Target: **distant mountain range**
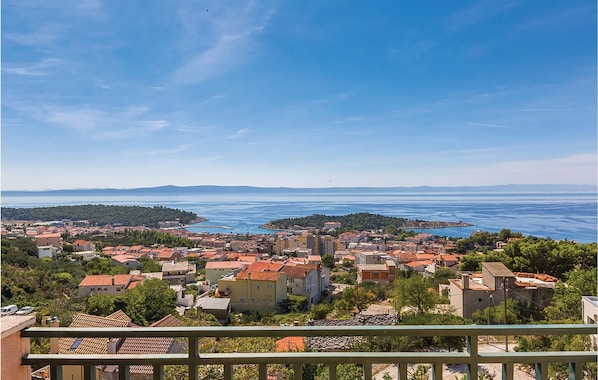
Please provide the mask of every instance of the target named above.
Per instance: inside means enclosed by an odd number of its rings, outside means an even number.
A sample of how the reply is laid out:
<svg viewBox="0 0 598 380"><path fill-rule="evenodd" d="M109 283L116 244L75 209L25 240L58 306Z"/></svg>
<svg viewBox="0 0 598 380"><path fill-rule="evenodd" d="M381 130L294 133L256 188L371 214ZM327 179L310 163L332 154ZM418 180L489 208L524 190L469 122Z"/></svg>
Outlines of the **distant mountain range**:
<svg viewBox="0 0 598 380"><path fill-rule="evenodd" d="M53 196L72 195L150 195L185 194L235 193L248 194L308 194L313 193L322 194L383 193L461 193L465 192L476 193L566 193L575 192L594 193L598 192L598 185L564 185L556 184L534 185L523 185L511 184L509 185L480 186L437 187L429 186L405 187L345 187L311 188L267 187L237 186L216 186L212 185L190 186L174 186L170 185L154 187L121 189L110 188L102 189L73 189L32 191L18 190L11 190L1 191L2 196L49 195Z"/></svg>

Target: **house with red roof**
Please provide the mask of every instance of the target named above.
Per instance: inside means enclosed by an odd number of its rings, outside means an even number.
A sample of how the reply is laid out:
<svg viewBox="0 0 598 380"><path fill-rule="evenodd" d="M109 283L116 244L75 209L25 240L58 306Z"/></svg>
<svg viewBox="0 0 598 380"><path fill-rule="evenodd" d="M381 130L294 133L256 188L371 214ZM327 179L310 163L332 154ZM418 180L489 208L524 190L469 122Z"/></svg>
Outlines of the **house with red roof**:
<svg viewBox="0 0 598 380"><path fill-rule="evenodd" d="M252 264L235 276L231 275L219 279L217 297L226 297L231 299L231 310L234 312L277 310L279 303L288 298L287 289L287 274L281 271L285 264L267 261L259 261Z"/></svg>
<svg viewBox="0 0 598 380"><path fill-rule="evenodd" d="M90 296L98 293L115 295L116 294L121 294L130 287L133 282L143 281L143 277L131 275L132 274L121 274L112 276L108 275L88 275L82 280L78 286L79 294L81 296Z"/></svg>
<svg viewBox="0 0 598 380"><path fill-rule="evenodd" d="M322 294L328 284L321 280L323 276L323 271L328 269L316 264L293 264L291 265L285 265L281 271L287 275L287 290L289 294L307 297L308 305L320 303Z"/></svg>
<svg viewBox="0 0 598 380"><path fill-rule="evenodd" d="M235 275L250 265L250 262L236 261L208 261L205 266L205 276L208 281L212 284L217 284L219 279L224 276L232 274Z"/></svg>
<svg viewBox="0 0 598 380"><path fill-rule="evenodd" d="M397 273L397 268L396 263L392 260L387 260L384 264L356 264L357 274L357 283L368 282L374 282L378 284L385 285L393 284L396 279Z"/></svg>
<svg viewBox="0 0 598 380"><path fill-rule="evenodd" d="M115 266L120 266L128 268L129 270L134 269L138 269L142 267L141 263L136 256L129 254L118 254L120 255L115 255L111 257L111 264Z"/></svg>

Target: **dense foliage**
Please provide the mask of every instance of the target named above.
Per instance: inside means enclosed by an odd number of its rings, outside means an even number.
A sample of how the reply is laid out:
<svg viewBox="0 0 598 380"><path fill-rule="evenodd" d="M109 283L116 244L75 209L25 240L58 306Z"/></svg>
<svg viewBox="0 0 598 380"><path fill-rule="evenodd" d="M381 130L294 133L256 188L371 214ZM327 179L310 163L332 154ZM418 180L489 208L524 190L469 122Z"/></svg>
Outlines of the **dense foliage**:
<svg viewBox="0 0 598 380"><path fill-rule="evenodd" d="M533 237L517 238L508 244L503 251L482 250L481 253L471 251L460 259L460 271L480 271L482 262L503 262L511 271L516 271L548 274L561 279L565 273L575 270L596 268L598 256L598 247L596 243L583 244L567 240L557 241L549 239L541 239ZM482 234L489 237L488 233ZM461 243L461 239L457 244Z"/></svg>
<svg viewBox="0 0 598 380"><path fill-rule="evenodd" d="M310 216L294 218L287 218L271 221L268 225L278 229L290 229L296 226L313 227L320 229L324 228L325 222L340 222L343 230L377 230L386 227L393 227L397 229L404 228L409 226L408 220L403 218L391 217L368 213L357 213L341 216L331 216L320 214L315 214Z"/></svg>
<svg viewBox="0 0 598 380"><path fill-rule="evenodd" d="M137 230L127 229L109 234L95 235L83 234L77 235L76 239L83 239L92 241L98 250L106 246L116 246L121 245L128 246L141 245L149 247L155 244L163 245L167 247L185 247L190 248L195 245L190 239L169 233L153 230ZM69 239L74 241L74 238Z"/></svg>
<svg viewBox="0 0 598 380"><path fill-rule="evenodd" d="M32 208L11 208L1 207L2 220L51 221L71 220L73 221L86 220L92 225L102 226L108 224L114 225L158 227L159 222L178 220L181 224L187 224L199 218L195 213L159 206L152 207L105 205L98 204L96 205L88 204L86 205L63 206Z"/></svg>
<svg viewBox="0 0 598 380"><path fill-rule="evenodd" d="M132 289L128 290L122 295L115 295L97 294L87 298L85 304L85 309L88 314L104 316L108 315L118 310L123 310L132 320L136 325L146 326L170 314L177 315L176 308L176 292L171 288L167 282L157 279L150 279Z"/></svg>
<svg viewBox="0 0 598 380"><path fill-rule="evenodd" d="M25 238L9 239L2 237L1 259L2 263L2 279L1 296L2 304L16 304L20 307L27 305L35 306L38 311L58 316L67 323L70 319L70 315L65 314L65 304L73 304L73 300L77 295L77 286L85 275L83 268L73 262L66 256L62 255L53 260L38 258L36 245L31 239Z"/></svg>

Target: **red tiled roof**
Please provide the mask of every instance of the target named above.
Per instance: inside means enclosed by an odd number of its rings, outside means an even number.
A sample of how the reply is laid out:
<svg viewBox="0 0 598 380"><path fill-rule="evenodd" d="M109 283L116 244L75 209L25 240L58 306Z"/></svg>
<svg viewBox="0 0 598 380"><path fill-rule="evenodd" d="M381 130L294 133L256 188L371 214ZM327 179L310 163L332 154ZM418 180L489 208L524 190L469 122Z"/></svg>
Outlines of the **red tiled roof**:
<svg viewBox="0 0 598 380"><path fill-rule="evenodd" d="M412 261L406 264L408 267L413 268L432 264L432 260L422 260L420 261Z"/></svg>
<svg viewBox="0 0 598 380"><path fill-rule="evenodd" d="M305 349L305 339L302 337L287 337L276 341L276 351L279 352L302 351L306 350Z"/></svg>
<svg viewBox="0 0 598 380"><path fill-rule="evenodd" d="M112 276L106 275L87 275L81 282L78 286L108 286L112 285Z"/></svg>
<svg viewBox="0 0 598 380"><path fill-rule="evenodd" d="M129 274L116 274L118 275L114 275L114 285L126 285L131 281L133 276Z"/></svg>
<svg viewBox="0 0 598 380"><path fill-rule="evenodd" d="M286 273L289 278L293 278L302 279L306 278L309 273L310 273L312 269L299 264L297 265L291 265L293 266L286 265L280 270L284 273Z"/></svg>
<svg viewBox="0 0 598 380"><path fill-rule="evenodd" d="M247 270L239 273L236 278L240 280L244 280L250 278L252 280L270 281L274 281L278 280L280 276L280 272L263 271L265 272L255 272Z"/></svg>
<svg viewBox="0 0 598 380"><path fill-rule="evenodd" d="M251 264L247 269L247 270L252 272L271 271L279 271L285 265L281 262L274 262L263 260L265 261L258 261Z"/></svg>
<svg viewBox="0 0 598 380"><path fill-rule="evenodd" d="M107 338L86 338L82 339L78 338L59 338L59 353L64 354L107 354ZM78 327L87 328L91 327L102 328L127 327L129 326L129 321L80 313L78 313L73 320L69 327ZM78 339L79 343L75 344Z"/></svg>

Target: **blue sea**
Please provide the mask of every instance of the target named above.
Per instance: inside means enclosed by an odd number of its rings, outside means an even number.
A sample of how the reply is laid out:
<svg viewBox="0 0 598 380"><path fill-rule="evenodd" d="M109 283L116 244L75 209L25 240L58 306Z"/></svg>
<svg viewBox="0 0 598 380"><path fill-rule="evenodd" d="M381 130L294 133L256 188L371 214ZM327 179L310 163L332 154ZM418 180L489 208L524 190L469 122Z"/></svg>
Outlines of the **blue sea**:
<svg viewBox="0 0 598 380"><path fill-rule="evenodd" d="M240 192L196 194L151 194L121 195L117 194L65 195L3 195L1 201L3 207L25 208L64 205L95 204L154 206L164 206L193 212L209 221L188 226L187 229L194 232L231 233L272 233L258 226L275 219L306 216L314 214L339 215L363 212L413 219L433 221L463 221L473 226L424 230L419 230L442 236L465 237L478 230L497 232L504 228L527 235L556 239L566 239L584 243L597 241L597 195L593 192L567 193L453 193L358 192L310 192L294 194L266 193Z"/></svg>

